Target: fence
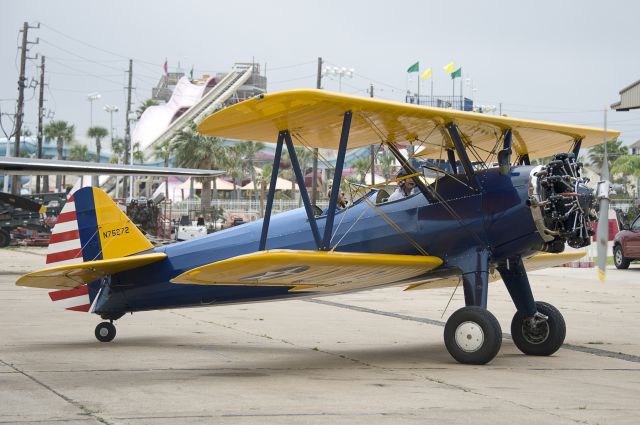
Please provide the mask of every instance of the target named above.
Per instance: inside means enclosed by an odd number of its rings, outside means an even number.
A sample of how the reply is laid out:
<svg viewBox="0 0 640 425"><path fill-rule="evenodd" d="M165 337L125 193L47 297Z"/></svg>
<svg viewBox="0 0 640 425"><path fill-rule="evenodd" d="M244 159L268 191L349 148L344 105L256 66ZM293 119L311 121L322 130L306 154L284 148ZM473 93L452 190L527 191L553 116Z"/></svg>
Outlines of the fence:
<svg viewBox="0 0 640 425"><path fill-rule="evenodd" d="M228 215L240 215L245 217L250 220L255 220L261 216L260 202L253 199L230 200L222 199L224 200L217 199L212 201L211 208L222 208ZM201 207L200 200L187 200L173 203L171 210L171 218L175 220L187 215L193 220L200 213ZM274 199L272 209L273 214L302 207L302 202L297 200L289 200ZM324 208L328 206L328 200L323 200L316 203L319 208Z"/></svg>

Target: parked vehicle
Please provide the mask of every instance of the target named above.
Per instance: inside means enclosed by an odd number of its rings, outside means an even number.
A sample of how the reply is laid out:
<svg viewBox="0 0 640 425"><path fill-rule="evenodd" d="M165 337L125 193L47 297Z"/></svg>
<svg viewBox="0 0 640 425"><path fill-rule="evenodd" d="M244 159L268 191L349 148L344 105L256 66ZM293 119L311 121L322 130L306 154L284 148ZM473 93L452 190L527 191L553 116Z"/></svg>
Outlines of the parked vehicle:
<svg viewBox="0 0 640 425"><path fill-rule="evenodd" d="M632 261L640 259L640 216L638 216L631 225L623 223L621 227L623 229L615 235L613 250L615 267L619 269L627 269Z"/></svg>

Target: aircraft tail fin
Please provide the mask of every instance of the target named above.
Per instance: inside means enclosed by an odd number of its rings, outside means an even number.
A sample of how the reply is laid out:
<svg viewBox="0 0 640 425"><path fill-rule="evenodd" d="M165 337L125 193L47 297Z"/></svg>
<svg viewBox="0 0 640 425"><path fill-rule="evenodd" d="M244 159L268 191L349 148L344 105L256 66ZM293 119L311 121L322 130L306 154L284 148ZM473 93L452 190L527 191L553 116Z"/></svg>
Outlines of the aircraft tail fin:
<svg viewBox="0 0 640 425"><path fill-rule="evenodd" d="M52 231L46 258L46 264L58 266L100 260L106 260L124 257L151 249L153 246L105 192L96 187L85 187L76 191L68 200L62 210ZM88 311L93 300L91 295L95 296L95 291L88 290L87 285L75 289L49 292L52 301L65 301L60 303L67 309L77 311Z"/></svg>

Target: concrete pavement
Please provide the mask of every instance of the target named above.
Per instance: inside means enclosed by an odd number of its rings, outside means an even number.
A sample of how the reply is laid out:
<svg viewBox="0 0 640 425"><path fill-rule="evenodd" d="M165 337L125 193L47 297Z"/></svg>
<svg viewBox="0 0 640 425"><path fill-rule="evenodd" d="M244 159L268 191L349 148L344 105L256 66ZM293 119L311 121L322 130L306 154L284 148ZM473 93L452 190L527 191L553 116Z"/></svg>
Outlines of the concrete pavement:
<svg viewBox="0 0 640 425"><path fill-rule="evenodd" d="M462 292L457 293L443 318L452 289L403 292L398 287L316 299L139 313L123 317L117 323L118 335L112 343L98 343L92 333L100 318L91 314L61 311L50 302L45 291L14 286L17 275L43 266L44 249L0 249L0 423L146 424L205 423L323 423L572 424L636 424L640 422L640 264L627 271L609 270L606 284L598 283L594 269L555 268L531 273L535 298L552 303L563 312L568 327L566 345L552 357L531 357L522 355L507 336L499 354L488 366L460 366L448 355L442 340L443 324L451 313L463 305ZM508 334L514 308L501 282L490 288L489 308L501 322L503 332Z"/></svg>

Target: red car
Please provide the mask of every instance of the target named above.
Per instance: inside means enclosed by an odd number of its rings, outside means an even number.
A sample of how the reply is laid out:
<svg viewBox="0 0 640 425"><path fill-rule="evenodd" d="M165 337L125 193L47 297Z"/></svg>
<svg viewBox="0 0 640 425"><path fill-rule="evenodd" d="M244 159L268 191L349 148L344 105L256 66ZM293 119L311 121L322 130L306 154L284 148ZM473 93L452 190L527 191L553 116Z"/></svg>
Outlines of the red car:
<svg viewBox="0 0 640 425"><path fill-rule="evenodd" d="M629 266L631 261L640 259L640 216L638 216L630 226L628 224L622 226L622 230L615 235L613 249L615 268L622 269L627 269Z"/></svg>

